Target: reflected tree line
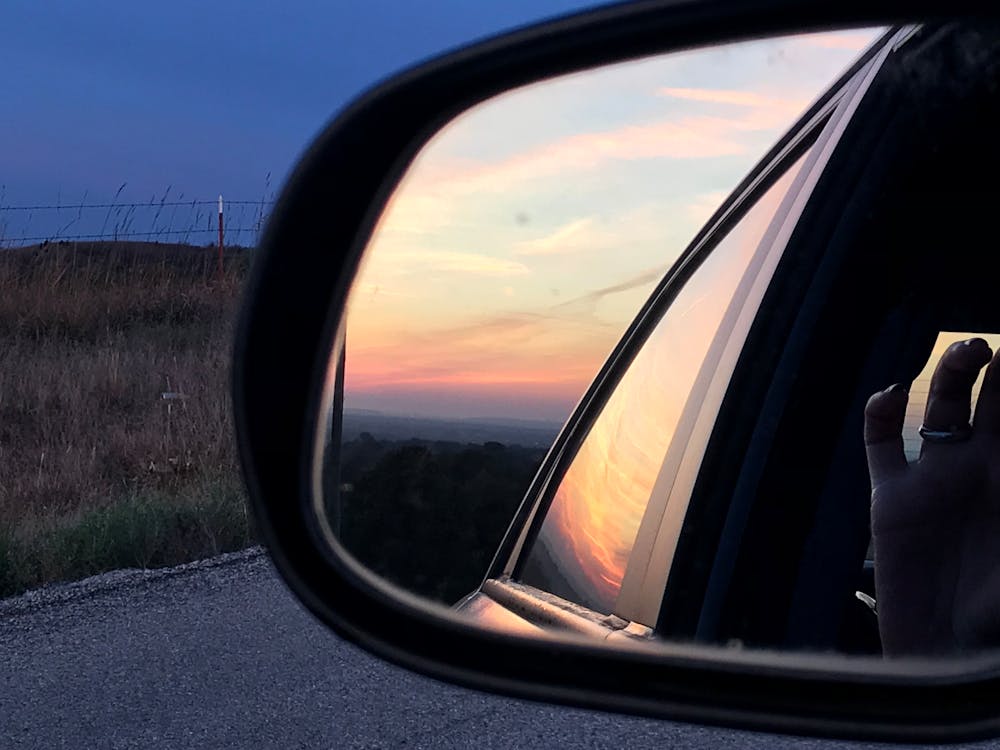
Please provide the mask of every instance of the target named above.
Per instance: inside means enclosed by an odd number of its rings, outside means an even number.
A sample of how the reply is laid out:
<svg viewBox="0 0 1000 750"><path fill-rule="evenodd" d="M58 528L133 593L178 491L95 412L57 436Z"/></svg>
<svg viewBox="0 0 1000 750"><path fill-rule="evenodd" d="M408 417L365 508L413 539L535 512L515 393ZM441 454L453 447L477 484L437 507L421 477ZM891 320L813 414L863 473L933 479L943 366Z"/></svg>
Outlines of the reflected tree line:
<svg viewBox="0 0 1000 750"><path fill-rule="evenodd" d="M337 493L330 498L337 503L340 539L352 554L375 573L410 591L451 605L478 587L519 504L547 449L494 442L478 444L433 440L381 440L365 431L358 438L342 443Z"/></svg>

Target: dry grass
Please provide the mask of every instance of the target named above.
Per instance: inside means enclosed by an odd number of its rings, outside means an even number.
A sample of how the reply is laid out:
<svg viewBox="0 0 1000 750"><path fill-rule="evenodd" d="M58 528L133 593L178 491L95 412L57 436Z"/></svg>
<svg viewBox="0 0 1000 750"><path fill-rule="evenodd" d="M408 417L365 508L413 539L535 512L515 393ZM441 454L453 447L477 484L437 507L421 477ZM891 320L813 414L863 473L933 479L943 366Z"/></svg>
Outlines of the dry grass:
<svg viewBox="0 0 1000 750"><path fill-rule="evenodd" d="M246 265L246 253L231 255L223 278L216 277L213 252L200 248L132 243L82 244L0 250L0 596L53 580L82 576L130 563L139 566L169 564L248 544L251 536L238 481L229 395L228 363L237 301ZM86 552L88 533L99 547ZM184 398L164 399L166 394L182 394Z"/></svg>

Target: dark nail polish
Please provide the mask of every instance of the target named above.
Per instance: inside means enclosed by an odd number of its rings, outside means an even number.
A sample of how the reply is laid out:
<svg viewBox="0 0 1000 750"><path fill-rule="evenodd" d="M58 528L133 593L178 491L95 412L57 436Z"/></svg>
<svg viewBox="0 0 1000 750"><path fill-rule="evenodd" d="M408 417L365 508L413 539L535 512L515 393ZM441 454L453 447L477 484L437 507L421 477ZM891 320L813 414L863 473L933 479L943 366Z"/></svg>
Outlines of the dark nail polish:
<svg viewBox="0 0 1000 750"><path fill-rule="evenodd" d="M888 393L901 393L908 394L908 388L902 383L898 383L893 385L889 388L887 390Z"/></svg>

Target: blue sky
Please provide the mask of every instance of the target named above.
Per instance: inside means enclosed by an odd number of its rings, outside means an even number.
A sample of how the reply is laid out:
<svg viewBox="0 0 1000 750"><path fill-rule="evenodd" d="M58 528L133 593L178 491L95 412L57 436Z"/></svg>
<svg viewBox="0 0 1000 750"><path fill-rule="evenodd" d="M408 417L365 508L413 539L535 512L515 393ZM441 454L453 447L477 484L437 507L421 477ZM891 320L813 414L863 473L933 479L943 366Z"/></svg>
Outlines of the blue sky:
<svg viewBox="0 0 1000 750"><path fill-rule="evenodd" d="M123 183L121 201L159 200L169 186L170 198L209 199L221 193L233 199L260 199L269 173L271 191L277 188L308 141L336 111L371 84L414 62L496 32L590 5L579 0L507 0L503 2L368 0L364 2L260 2L174 0L154 3L119 0L5 0L0 18L0 86L4 92L4 106L0 108L0 205L65 204L110 201ZM68 218L36 212L27 228L29 235L54 231ZM7 237L24 233L25 216L8 216ZM98 231L84 226L78 222L75 231Z"/></svg>

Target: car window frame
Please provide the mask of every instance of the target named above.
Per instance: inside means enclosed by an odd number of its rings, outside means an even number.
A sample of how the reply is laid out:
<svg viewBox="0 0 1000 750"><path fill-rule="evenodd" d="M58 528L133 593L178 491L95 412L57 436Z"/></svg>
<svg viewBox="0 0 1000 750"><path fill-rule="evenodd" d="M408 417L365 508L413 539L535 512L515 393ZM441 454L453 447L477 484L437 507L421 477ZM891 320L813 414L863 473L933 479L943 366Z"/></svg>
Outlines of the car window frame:
<svg viewBox="0 0 1000 750"><path fill-rule="evenodd" d="M777 236L788 221L794 223L802 204L800 198L804 191L807 199L813 185L807 181L816 164L818 149L822 148L832 113L824 112L818 123L800 135L771 167L740 209L742 219L795 164L798 159L805 160L768 223L740 285L749 282L750 288L737 308L726 312L732 318L724 339L717 338L712 344L720 349L714 361L716 368L706 369L707 361L703 363L686 401L684 416L662 462L657 484L667 472L669 488L659 494L654 491L640 525L616 604L616 614L651 627L655 626L671 570L684 520L688 512L697 478L705 468L703 459L708 441L716 428L722 400L735 373L736 362L744 352L748 330L759 309L760 297L754 304L746 298L762 283L769 283L773 267L783 254L787 237L782 242ZM740 330L740 321L749 314L752 319ZM667 516L680 517L676 523L669 523ZM728 231L717 240L718 245L728 236Z"/></svg>
<svg viewBox="0 0 1000 750"><path fill-rule="evenodd" d="M761 360L776 373L750 410L755 412L744 437L717 441L733 454L741 456L726 498L713 508L724 516L719 540L708 559L709 572L704 590L689 595L688 609L695 609L696 624L689 628L663 624L672 617L667 608L673 605L672 581L668 582L657 626L670 637L689 637L703 642L728 642L725 633L719 641L720 621L725 620L722 632L732 627L733 617L731 587L736 576L748 577L749 572L736 570L748 537L755 539L747 522L761 504L756 485L763 472L773 470L774 458L770 454L777 437L776 408L782 408L796 391L797 368L788 364L799 357L798 351L812 336L812 328L803 320L796 294L815 293L811 286L824 273L818 264L807 270L778 269L779 276L787 277L775 282L774 297L766 303L772 310L770 325L775 328L774 311L778 311L778 328L783 339L775 350L773 336L769 352L761 352ZM917 25L895 30L859 78L832 128L837 128L836 139L828 144L836 151L824 170L816 175L823 183L806 209L813 220L824 211L835 214L844 210L844 195L852 194L841 172L853 169L852 161L863 163L867 160L850 156L856 150L866 154L866 139L877 139L883 131L882 115L874 111L885 105L867 95L891 56L921 29ZM823 238L817 243L813 237L818 228L800 223L790 228L791 252L818 259L835 253ZM736 374L745 381L752 367L740 365L745 372ZM760 570L757 579L770 579L769 570ZM813 299L809 305L823 307L825 299ZM724 488L729 480L708 483ZM855 117L861 107L867 108L863 116ZM770 608L778 610L778 597ZM712 494L698 489L695 494ZM837 190L848 190L839 196ZM765 606L760 600L754 606Z"/></svg>
<svg viewBox="0 0 1000 750"><path fill-rule="evenodd" d="M772 267L765 283L770 284L775 268L782 258L822 175L828 166L858 105L893 48L913 32L908 28L900 31L880 46L878 54L870 60L845 83L835 100L831 102L827 120L810 133L801 133L797 143L801 149L810 151L805 162L760 243L772 245L767 252ZM668 496L660 501L662 511L658 518L650 518L650 525L654 530L654 542L638 553L638 560L646 562L646 573L641 583L635 584L633 618L652 627L661 619L663 601L671 585L682 585L670 579L677 553L676 539L686 530L683 518L674 530L662 521L668 509L683 504L686 516L691 504L697 502L692 492L703 472L719 470L717 465L704 463L707 446L719 425L718 418L725 393L712 400L711 409L699 408L697 420L702 423L693 456L691 449L691 431L688 442L677 447L684 457L678 460L677 477L686 472L689 478L679 489L675 483ZM741 373L737 369L750 367L756 355L746 339L754 322L750 321L745 329L738 350L727 352L729 376L724 385L725 392ZM771 166L781 176L795 157L793 152L782 157L785 161ZM753 312L755 317L763 301L764 288ZM811 145L801 145L813 132L816 136ZM709 424L703 423L707 411L711 411ZM726 541L724 537L717 546L722 547ZM736 529L730 529L730 535L738 533Z"/></svg>

